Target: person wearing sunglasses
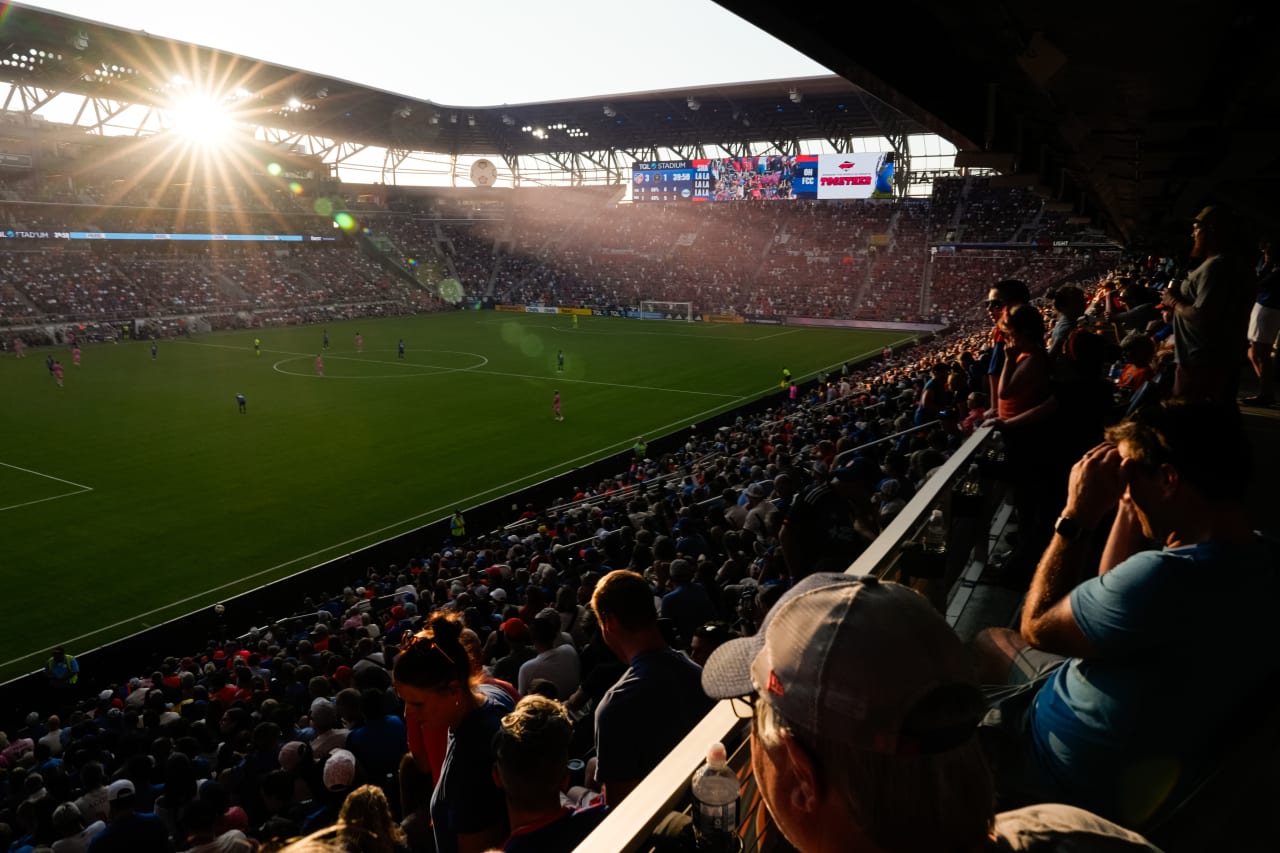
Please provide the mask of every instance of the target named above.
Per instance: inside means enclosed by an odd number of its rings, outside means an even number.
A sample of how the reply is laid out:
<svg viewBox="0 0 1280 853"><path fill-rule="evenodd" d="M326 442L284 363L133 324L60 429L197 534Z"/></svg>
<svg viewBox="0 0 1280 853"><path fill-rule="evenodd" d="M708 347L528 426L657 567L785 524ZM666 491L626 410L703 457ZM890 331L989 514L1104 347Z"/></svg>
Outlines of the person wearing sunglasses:
<svg viewBox="0 0 1280 853"><path fill-rule="evenodd" d="M991 355L988 365L988 399L994 404L998 399L998 385L1001 372L1003 368L1006 345L1006 339L1000 327L1001 320L1018 307L1030 302L1029 288L1024 282L1014 279L1006 279L997 283L990 289L984 306L993 325L992 336ZM992 411L989 417L995 417L996 413Z"/></svg>

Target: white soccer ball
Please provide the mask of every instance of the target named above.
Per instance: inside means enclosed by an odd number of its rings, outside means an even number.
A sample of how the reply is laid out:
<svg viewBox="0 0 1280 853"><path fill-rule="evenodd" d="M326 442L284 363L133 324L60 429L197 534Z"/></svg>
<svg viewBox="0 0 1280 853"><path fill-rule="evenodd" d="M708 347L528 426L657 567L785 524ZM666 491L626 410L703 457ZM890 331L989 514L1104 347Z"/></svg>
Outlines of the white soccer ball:
<svg viewBox="0 0 1280 853"><path fill-rule="evenodd" d="M213 609L215 614L219 616L223 615L225 612L225 606L219 603L215 605Z"/></svg>

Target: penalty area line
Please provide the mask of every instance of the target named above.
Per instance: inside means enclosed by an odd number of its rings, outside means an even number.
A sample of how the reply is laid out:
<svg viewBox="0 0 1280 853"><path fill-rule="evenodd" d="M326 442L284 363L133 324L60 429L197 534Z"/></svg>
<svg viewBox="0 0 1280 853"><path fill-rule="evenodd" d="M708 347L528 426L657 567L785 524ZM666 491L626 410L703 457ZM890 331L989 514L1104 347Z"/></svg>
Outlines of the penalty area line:
<svg viewBox="0 0 1280 853"><path fill-rule="evenodd" d="M0 512L7 511L73 496L93 491L93 487L71 481L30 469L6 463L0 462L1 466L75 487L76 490L52 496L4 506L0 506Z"/></svg>
<svg viewBox="0 0 1280 853"><path fill-rule="evenodd" d="M399 529L403 534L423 525L416 523L435 515L438 521L444 520L452 509L484 498L496 492L508 492L527 481L563 469L568 469L585 460L593 460L631 446L632 438L624 440L555 464L407 518L269 567L89 631L62 641L63 645L72 645L126 625L139 624L149 627L146 622L151 617L281 570L301 562L332 553L355 543L366 542L373 537ZM664 431L719 412L755 395L747 395L654 429ZM0 670L46 654L48 650L38 650L0 662ZM409 529L403 529L407 525L416 525Z"/></svg>

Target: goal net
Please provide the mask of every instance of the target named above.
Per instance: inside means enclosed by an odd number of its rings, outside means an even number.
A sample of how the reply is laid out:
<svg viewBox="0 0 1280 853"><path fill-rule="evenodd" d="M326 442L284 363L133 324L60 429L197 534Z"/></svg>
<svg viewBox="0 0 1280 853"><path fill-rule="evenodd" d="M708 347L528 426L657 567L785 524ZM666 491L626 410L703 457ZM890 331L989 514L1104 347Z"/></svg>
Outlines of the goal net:
<svg viewBox="0 0 1280 853"><path fill-rule="evenodd" d="M691 302L649 301L641 301L640 310L643 317L653 314L661 315L661 319L693 321L693 310Z"/></svg>

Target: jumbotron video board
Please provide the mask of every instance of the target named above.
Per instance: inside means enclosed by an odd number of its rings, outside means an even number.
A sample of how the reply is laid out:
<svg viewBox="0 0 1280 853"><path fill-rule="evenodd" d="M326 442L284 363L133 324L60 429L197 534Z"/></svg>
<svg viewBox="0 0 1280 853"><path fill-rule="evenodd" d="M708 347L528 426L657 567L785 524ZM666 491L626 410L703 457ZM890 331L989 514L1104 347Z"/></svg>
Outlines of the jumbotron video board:
<svg viewBox="0 0 1280 853"><path fill-rule="evenodd" d="M696 202L787 199L833 200L893 197L894 152L868 152L852 154L782 155L666 161L643 161L634 163L632 173L632 197L634 202Z"/></svg>

